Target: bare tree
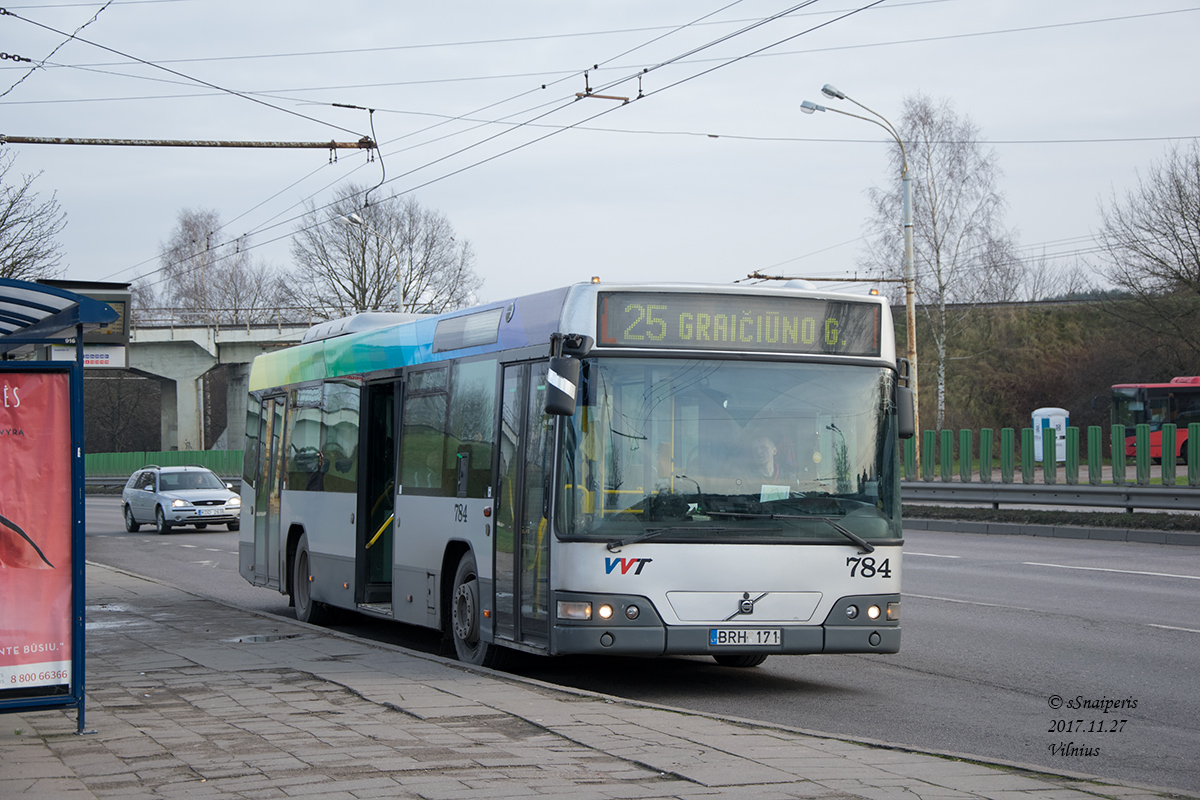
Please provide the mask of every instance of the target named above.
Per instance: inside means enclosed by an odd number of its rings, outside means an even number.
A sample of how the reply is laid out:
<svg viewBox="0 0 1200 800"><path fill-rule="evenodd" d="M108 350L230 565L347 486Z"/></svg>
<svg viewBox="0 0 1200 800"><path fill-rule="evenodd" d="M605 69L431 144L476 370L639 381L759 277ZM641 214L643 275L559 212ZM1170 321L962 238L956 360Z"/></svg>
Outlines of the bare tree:
<svg viewBox="0 0 1200 800"><path fill-rule="evenodd" d="M1173 342L1185 361L1200 369L1200 258L1200 143L1193 141L1185 149L1174 145L1120 201L1115 194L1109 204L1100 208L1101 228L1098 236L1103 252L1100 267L1105 276L1131 299L1107 304L1108 309L1133 327L1154 334L1153 340Z"/></svg>
<svg viewBox="0 0 1200 800"><path fill-rule="evenodd" d="M482 282L474 270L474 254L469 241L458 239L449 220L440 212L422 207L413 196L395 196L362 208L363 188L349 183L340 187L332 204L319 209L310 204L292 240L292 252L297 271L290 293L291 303L307 309L316 318L335 318L369 310L433 313L471 305Z"/></svg>
<svg viewBox="0 0 1200 800"><path fill-rule="evenodd" d="M15 154L4 154L0 159L0 257L0 277L22 280L33 280L55 277L61 260L61 250L56 238L66 225L65 213L61 211L54 194L42 202L32 188L32 184L39 175L16 175L13 169Z"/></svg>
<svg viewBox="0 0 1200 800"><path fill-rule="evenodd" d="M245 238L229 240L224 237L219 212L205 209L185 209L180 211L176 227L168 241L160 245L160 267L154 278L136 282L134 288L134 305L143 310L155 306L169 309L175 320L200 324L242 324L273 320L277 314L280 279L278 271L264 262L254 260Z"/></svg>
<svg viewBox="0 0 1200 800"><path fill-rule="evenodd" d="M912 181L913 231L915 290L935 350L937 429L944 427L947 378L947 342L965 321L971 304L1015 296L1025 279L1025 268L1016 250L1016 236L1002 225L1004 201L996 183L1000 173L995 152L984 148L979 139L979 130L969 118L959 118L949 101L937 102L921 94L906 98L899 131L905 147L894 146L890 154L895 180L890 187L869 192L874 208L868 223L868 249L860 264L887 277L904 277L903 232L901 227L902 187L900 177L905 155ZM922 355L922 364L931 363Z"/></svg>

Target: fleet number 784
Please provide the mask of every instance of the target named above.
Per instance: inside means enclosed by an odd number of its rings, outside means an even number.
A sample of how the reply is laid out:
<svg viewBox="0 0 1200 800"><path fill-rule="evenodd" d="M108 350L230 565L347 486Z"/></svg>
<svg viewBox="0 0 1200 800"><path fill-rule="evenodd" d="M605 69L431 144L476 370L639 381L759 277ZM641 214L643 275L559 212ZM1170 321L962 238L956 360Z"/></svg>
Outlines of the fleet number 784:
<svg viewBox="0 0 1200 800"><path fill-rule="evenodd" d="M871 578L876 577L891 578L891 573L889 559L885 559L877 565L875 557L868 556L866 557L847 557L846 564L850 569L849 574L851 578L856 577Z"/></svg>

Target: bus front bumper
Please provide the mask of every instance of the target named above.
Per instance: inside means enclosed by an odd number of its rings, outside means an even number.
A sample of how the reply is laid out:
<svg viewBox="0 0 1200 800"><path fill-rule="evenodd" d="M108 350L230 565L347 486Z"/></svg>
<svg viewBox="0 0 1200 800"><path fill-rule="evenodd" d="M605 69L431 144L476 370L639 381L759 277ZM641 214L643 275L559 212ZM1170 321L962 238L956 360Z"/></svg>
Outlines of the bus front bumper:
<svg viewBox="0 0 1200 800"><path fill-rule="evenodd" d="M607 621L567 622L557 619L552 633L553 652L557 654L604 654L634 656L669 655L775 654L866 653L890 654L900 652L901 631L898 619L868 619L865 614L849 620L845 611L848 606L868 607L874 605L886 608L899 605L899 594L840 598L822 624L795 625L768 622L754 623L742 618L737 621L694 625L666 625L655 613L645 614L637 621L611 619ZM649 602L642 598L642 608L650 607Z"/></svg>

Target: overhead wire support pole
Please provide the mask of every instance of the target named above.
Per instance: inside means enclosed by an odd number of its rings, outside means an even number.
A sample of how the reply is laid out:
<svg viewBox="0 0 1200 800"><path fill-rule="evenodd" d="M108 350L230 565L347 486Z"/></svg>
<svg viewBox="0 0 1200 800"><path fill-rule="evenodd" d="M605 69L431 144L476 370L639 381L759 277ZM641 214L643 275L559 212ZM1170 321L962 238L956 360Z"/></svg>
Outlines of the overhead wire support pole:
<svg viewBox="0 0 1200 800"><path fill-rule="evenodd" d="M266 149L352 149L375 150L377 146L373 140L365 136L354 142L340 142L334 141L314 142L203 140L129 139L19 136L0 134L0 145L9 144L32 144L110 146L171 147L261 148Z"/></svg>

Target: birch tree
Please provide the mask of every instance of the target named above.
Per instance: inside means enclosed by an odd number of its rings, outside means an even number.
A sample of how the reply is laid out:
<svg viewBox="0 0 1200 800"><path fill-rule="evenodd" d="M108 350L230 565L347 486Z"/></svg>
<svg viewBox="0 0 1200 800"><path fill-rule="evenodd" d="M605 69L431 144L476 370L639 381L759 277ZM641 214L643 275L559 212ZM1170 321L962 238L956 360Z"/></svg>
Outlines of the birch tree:
<svg viewBox="0 0 1200 800"><path fill-rule="evenodd" d="M948 362L946 345L966 319L973 304L1017 296L1025 279L1025 267L1016 251L1016 235L1003 226L1004 198L997 185L1000 174L997 156L980 141L978 128L968 117L959 117L951 104L919 94L906 99L898 130L905 147L894 144L889 152L894 181L887 188L870 190L873 210L868 222L868 246L860 266L888 278L904 278L901 175L905 157L911 177L915 287L916 301L927 324L922 328L932 340L933 358L921 355L921 366L932 365L936 374L936 428L944 428Z"/></svg>
<svg viewBox="0 0 1200 800"><path fill-rule="evenodd" d="M219 212L209 209L183 209L179 213L176 225L167 241L160 244L160 269L152 275L135 282L133 292L135 306L144 311L153 308L162 309L179 322L205 325L220 324L242 324L273 321L278 317L281 277L277 269L255 258L246 238L230 239L224 234Z"/></svg>

